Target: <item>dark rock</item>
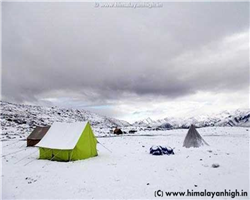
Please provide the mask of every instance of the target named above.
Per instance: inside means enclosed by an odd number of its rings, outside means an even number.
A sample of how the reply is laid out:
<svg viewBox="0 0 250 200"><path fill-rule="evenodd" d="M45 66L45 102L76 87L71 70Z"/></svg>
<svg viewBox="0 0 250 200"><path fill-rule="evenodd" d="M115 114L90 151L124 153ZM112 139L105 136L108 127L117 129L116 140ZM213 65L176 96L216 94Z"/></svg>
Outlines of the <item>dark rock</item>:
<svg viewBox="0 0 250 200"><path fill-rule="evenodd" d="M214 163L213 165L212 163L212 168L216 168L220 167L220 165L216 163Z"/></svg>
<svg viewBox="0 0 250 200"><path fill-rule="evenodd" d="M137 130L129 130L129 133L133 133L137 132Z"/></svg>

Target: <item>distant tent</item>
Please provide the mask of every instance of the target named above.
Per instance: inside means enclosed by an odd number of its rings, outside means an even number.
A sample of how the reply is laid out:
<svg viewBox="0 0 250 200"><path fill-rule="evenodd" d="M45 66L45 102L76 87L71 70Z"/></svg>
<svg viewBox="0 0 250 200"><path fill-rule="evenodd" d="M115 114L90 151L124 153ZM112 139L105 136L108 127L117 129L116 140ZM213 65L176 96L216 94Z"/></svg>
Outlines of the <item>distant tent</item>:
<svg viewBox="0 0 250 200"><path fill-rule="evenodd" d="M60 161L71 161L85 159L91 157L97 156L97 148L96 150L97 140L94 135L89 122L62 123L55 122L41 141L35 146L39 146L39 159L46 159Z"/></svg>
<svg viewBox="0 0 250 200"><path fill-rule="evenodd" d="M41 127L37 126L31 133L27 138L27 146L35 146L39 141L40 143L40 141L48 131L50 127L51 126L47 127Z"/></svg>
<svg viewBox="0 0 250 200"><path fill-rule="evenodd" d="M191 147L199 147L204 145L208 145L198 132L193 124L192 124L189 129L184 141L183 146L184 147L188 148Z"/></svg>
<svg viewBox="0 0 250 200"><path fill-rule="evenodd" d="M122 130L118 128L116 128L115 127L114 134L118 135L123 134Z"/></svg>

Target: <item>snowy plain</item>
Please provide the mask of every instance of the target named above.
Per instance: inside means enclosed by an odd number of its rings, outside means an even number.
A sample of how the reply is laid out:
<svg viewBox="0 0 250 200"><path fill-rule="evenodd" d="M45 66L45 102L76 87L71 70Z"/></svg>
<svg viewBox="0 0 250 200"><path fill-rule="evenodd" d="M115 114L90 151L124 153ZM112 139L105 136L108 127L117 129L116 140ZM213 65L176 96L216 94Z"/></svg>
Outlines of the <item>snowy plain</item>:
<svg viewBox="0 0 250 200"><path fill-rule="evenodd" d="M247 191L249 196L249 128L233 127L209 127L197 129L209 146L205 146L198 148L183 148L182 145L188 129L180 129L161 131L142 131L132 135L125 135L113 137L98 137L99 144L97 145L98 153L97 157L79 161L71 162L60 162L44 160L38 160L38 149L35 147L26 148L26 141L2 141L3 151L2 163L3 167L2 181L3 199L94 199L92 198L107 199L155 199L154 192L158 190L172 192L185 192L187 189L201 192L205 189L212 192L230 190ZM175 155L154 156L149 154L149 148L153 145L158 145L169 146L174 148ZM219 164L219 168L213 168L212 164ZM234 199L249 199L249 197L238 197ZM193 199L201 199L201 197L197 197ZM169 196L164 198L171 199Z"/></svg>

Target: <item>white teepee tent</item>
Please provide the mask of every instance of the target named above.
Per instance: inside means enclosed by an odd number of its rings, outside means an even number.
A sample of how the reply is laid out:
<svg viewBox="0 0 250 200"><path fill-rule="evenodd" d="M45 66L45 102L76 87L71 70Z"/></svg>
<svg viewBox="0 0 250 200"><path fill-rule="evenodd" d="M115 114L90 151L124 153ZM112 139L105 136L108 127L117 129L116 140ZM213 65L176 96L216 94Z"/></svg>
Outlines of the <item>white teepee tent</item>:
<svg viewBox="0 0 250 200"><path fill-rule="evenodd" d="M193 147L199 147L204 145L208 145L198 132L193 124L192 124L189 129L184 141L183 146L184 147L188 148Z"/></svg>

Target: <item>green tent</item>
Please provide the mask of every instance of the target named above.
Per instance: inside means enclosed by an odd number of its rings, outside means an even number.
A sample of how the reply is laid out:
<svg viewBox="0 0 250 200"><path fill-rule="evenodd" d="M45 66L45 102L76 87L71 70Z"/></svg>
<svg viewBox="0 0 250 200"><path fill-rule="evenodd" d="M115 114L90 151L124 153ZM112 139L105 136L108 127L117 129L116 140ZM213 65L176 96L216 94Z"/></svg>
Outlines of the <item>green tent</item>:
<svg viewBox="0 0 250 200"><path fill-rule="evenodd" d="M43 138L36 146L40 147L39 148L39 159L44 159L60 161L71 161L85 159L91 157L97 156L97 151L96 146L97 144L97 140L94 135L89 122L62 123L55 122Z"/></svg>

